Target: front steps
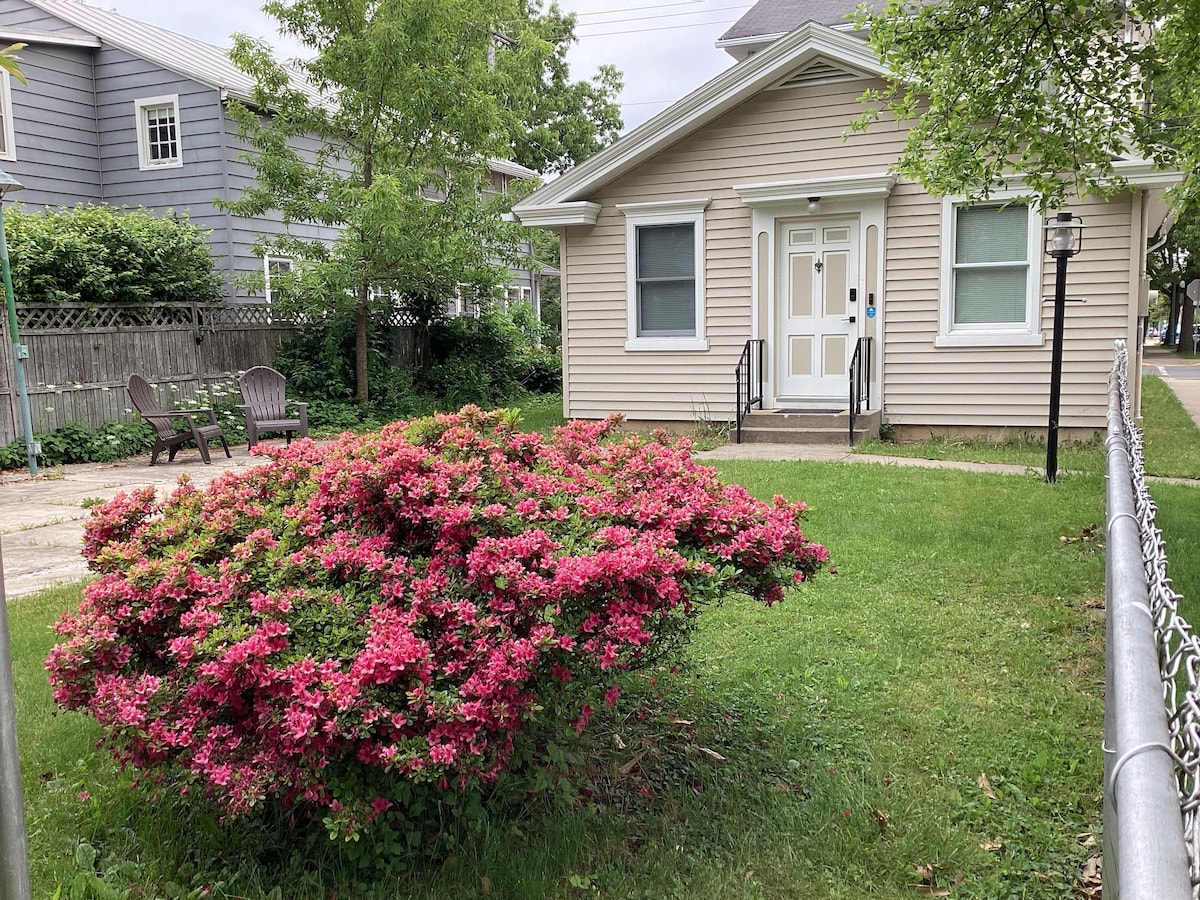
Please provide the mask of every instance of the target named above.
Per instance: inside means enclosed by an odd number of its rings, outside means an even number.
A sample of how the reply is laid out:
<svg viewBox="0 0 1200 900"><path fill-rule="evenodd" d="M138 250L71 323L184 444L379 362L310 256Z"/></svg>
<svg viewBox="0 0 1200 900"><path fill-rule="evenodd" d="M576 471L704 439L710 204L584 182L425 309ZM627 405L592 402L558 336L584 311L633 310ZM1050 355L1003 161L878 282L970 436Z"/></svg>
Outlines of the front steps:
<svg viewBox="0 0 1200 900"><path fill-rule="evenodd" d="M808 412L794 410L752 410L742 424L742 443L849 445L849 410L837 412ZM864 410L856 417L854 443L866 439L878 437L882 418L881 410ZM736 440L736 432L730 439Z"/></svg>

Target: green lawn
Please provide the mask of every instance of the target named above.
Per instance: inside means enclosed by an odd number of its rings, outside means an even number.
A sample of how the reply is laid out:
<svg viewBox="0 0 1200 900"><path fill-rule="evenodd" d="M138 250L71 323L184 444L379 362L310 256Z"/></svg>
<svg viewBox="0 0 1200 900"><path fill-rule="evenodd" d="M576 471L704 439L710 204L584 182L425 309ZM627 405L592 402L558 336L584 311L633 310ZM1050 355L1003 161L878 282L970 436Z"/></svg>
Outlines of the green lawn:
<svg viewBox="0 0 1200 900"><path fill-rule="evenodd" d="M1200 431L1162 378L1144 375L1142 406L1146 470L1151 475L1175 477L1200 478ZM899 444L883 441L862 442L854 448L855 452L914 458L945 459L1022 465L1044 472L1046 457L1045 440L1016 440L998 444L983 440L954 440L937 437L921 443ZM1061 469L1099 474L1104 470L1103 434L1099 434L1093 441L1060 444L1058 461Z"/></svg>
<svg viewBox="0 0 1200 900"><path fill-rule="evenodd" d="M719 464L721 475L765 497L778 493L810 503L809 535L830 547L838 574L824 574L773 609L735 598L708 613L681 668L630 677L626 704L602 716L578 749L587 792L575 809L535 795L490 817L485 831L462 838L447 859L386 877L353 874L342 847L266 818L223 827L201 805L178 803L168 787L135 786L95 744L97 729L77 714L54 715L41 665L52 640L46 625L78 599L78 588L46 592L11 603L23 767L36 896L111 897L213 897L516 898L906 898L936 885L961 898L1068 897L1100 818L1103 634L1103 478L1069 474L1051 486L1036 475L1004 476L859 464L730 461ZM1155 493L1163 507L1196 508L1194 488L1160 484ZM1181 543L1200 539L1200 521L1190 515L1172 524Z"/></svg>

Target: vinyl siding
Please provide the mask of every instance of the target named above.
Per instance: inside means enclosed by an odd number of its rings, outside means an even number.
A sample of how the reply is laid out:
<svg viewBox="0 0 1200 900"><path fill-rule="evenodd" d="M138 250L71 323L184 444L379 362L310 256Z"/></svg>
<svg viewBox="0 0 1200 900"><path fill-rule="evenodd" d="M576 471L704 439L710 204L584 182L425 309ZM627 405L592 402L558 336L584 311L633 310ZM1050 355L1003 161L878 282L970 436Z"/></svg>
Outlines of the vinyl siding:
<svg viewBox="0 0 1200 900"><path fill-rule="evenodd" d="M905 129L886 117L864 134L848 134L849 125L863 111L857 99L871 82L859 81L764 91L586 198L603 206L595 225L565 228L564 311L568 416L593 418L618 410L633 420L731 420L734 414L734 368L751 330L751 211L731 188L737 185L872 174L886 171L902 151ZM938 348L942 202L903 180L888 198L884 239L883 295L879 300L882 321L884 419L897 425L1046 427L1053 303L1042 304L1043 347ZM705 333L709 350L668 352L626 351L626 298L625 219L616 204L691 199L711 197L705 216ZM1061 427L1104 428L1113 339L1132 337L1130 268L1137 225L1133 198L1127 192L1108 202L1077 203L1071 207L1087 222L1084 252L1069 263L1068 296L1087 296L1088 303L1067 305ZM1044 297L1053 296L1054 261L1041 257Z"/></svg>
<svg viewBox="0 0 1200 900"><path fill-rule="evenodd" d="M603 205L596 225L564 229L568 252L564 270L566 370L570 385L567 414L590 419L618 410L633 419L730 421L734 413L734 369L751 330L751 212L734 191L733 185L882 172L897 156L904 137L891 121L880 122L868 135L846 135L850 122L864 111L856 99L871 82L860 81L765 91L611 183L590 199ZM625 218L615 204L690 199L712 197L705 214L705 333L708 351L626 351L626 301Z"/></svg>
<svg viewBox="0 0 1200 900"><path fill-rule="evenodd" d="M12 198L32 209L99 200L101 190L100 166L97 156L96 113L90 49L33 44L21 52L22 69L30 84L26 86L14 78L9 78L13 110L15 159L0 162L0 167L23 183L23 189Z"/></svg>
<svg viewBox="0 0 1200 900"><path fill-rule="evenodd" d="M884 363L884 419L895 425L939 426L999 426L1039 429L1047 424L1054 307L1052 302L1041 303L1042 347L935 347L939 324L941 201L924 194L916 185L900 184L890 199L887 223ZM1087 302L1066 304L1060 428L1101 429L1105 426L1108 381L1114 340L1121 336L1131 341L1129 308L1134 286L1130 284L1130 261L1135 230L1133 197L1127 192L1108 202L1076 202L1070 207L1086 224L1083 252L1068 263L1067 297L1085 297ZM1055 261L1041 253L1035 263L1042 266L1042 296L1048 301L1054 294Z"/></svg>

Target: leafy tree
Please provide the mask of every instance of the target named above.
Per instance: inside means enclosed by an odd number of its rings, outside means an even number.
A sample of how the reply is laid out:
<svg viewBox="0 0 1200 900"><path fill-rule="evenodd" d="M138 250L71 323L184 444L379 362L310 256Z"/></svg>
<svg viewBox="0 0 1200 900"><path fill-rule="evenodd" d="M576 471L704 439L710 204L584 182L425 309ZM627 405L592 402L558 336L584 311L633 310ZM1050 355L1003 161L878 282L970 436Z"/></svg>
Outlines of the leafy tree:
<svg viewBox="0 0 1200 900"><path fill-rule="evenodd" d="M309 316L347 307L355 314L356 399L368 402L368 328L398 304L418 323L418 337L443 314L444 301L463 289L486 301L518 257L520 226L500 220L512 197L486 195L489 159L518 155L554 169L577 153L589 152L616 127L602 109L613 82L601 82L591 91L568 84L559 66L574 23L554 7L543 17L538 0L272 0L263 8L279 22L280 31L311 50L312 58L296 62L305 84L274 58L268 46L238 35L230 58L258 82L250 104L229 104L257 171L257 183L228 207L239 216L258 216L277 208L287 223L315 223L341 230L332 247L287 235L264 242L263 248L298 260L295 297L305 299ZM571 125L558 145L535 136L558 122ZM305 154L300 145L315 137L321 149Z"/></svg>
<svg viewBox="0 0 1200 900"><path fill-rule="evenodd" d="M1200 130L1195 125L1200 97L1200 2L1171 3L1166 0L1130 0L1124 3L1026 0L984 6L960 0L923 4L905 0L891 0L881 13L860 12L859 22L870 26L871 41L891 73L887 90L867 92L874 111L857 124L865 128L885 108L915 122L897 169L937 194L956 193L979 199L1004 182L1006 173L1019 172L1044 207L1060 206L1071 193L1107 195L1123 187L1111 160L1131 153L1190 174L1200 165ZM1198 189L1189 182L1179 200Z"/></svg>
<svg viewBox="0 0 1200 900"><path fill-rule="evenodd" d="M29 84L20 67L20 58L17 54L28 45L19 41L0 50L0 68L19 80L23 84Z"/></svg>

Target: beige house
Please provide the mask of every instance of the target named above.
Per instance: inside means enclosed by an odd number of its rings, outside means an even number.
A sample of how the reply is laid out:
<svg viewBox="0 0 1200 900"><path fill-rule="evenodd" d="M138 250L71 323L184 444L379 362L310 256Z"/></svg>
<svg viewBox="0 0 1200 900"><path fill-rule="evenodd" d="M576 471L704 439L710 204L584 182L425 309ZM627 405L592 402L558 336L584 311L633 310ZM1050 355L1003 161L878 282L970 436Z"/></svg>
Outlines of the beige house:
<svg viewBox="0 0 1200 900"><path fill-rule="evenodd" d="M865 89L881 85L882 67L866 42L843 21L851 3L828 2L816 11L829 21L781 27L797 6L784 0L763 0L719 41L739 62L604 150L520 202L513 211L525 225L557 229L561 243L565 415L593 419L618 410L636 422L732 421L736 415L735 370L744 351L762 352L762 406L767 410L845 410L854 360L872 409L903 437L933 432L1044 431L1047 422L1055 262L1043 253L1043 219L1027 204L1013 201L1021 186L976 205L932 195L889 172L905 141L905 123L886 118L863 133L849 133ZM1130 187L1107 202L1092 199L1070 207L1086 224L1082 252L1069 263L1068 298L1066 316L1061 425L1064 436L1104 429L1114 338L1126 338L1134 365L1140 364L1138 319L1146 312L1145 248L1166 217L1160 194L1176 180L1135 159L1117 163Z"/></svg>

